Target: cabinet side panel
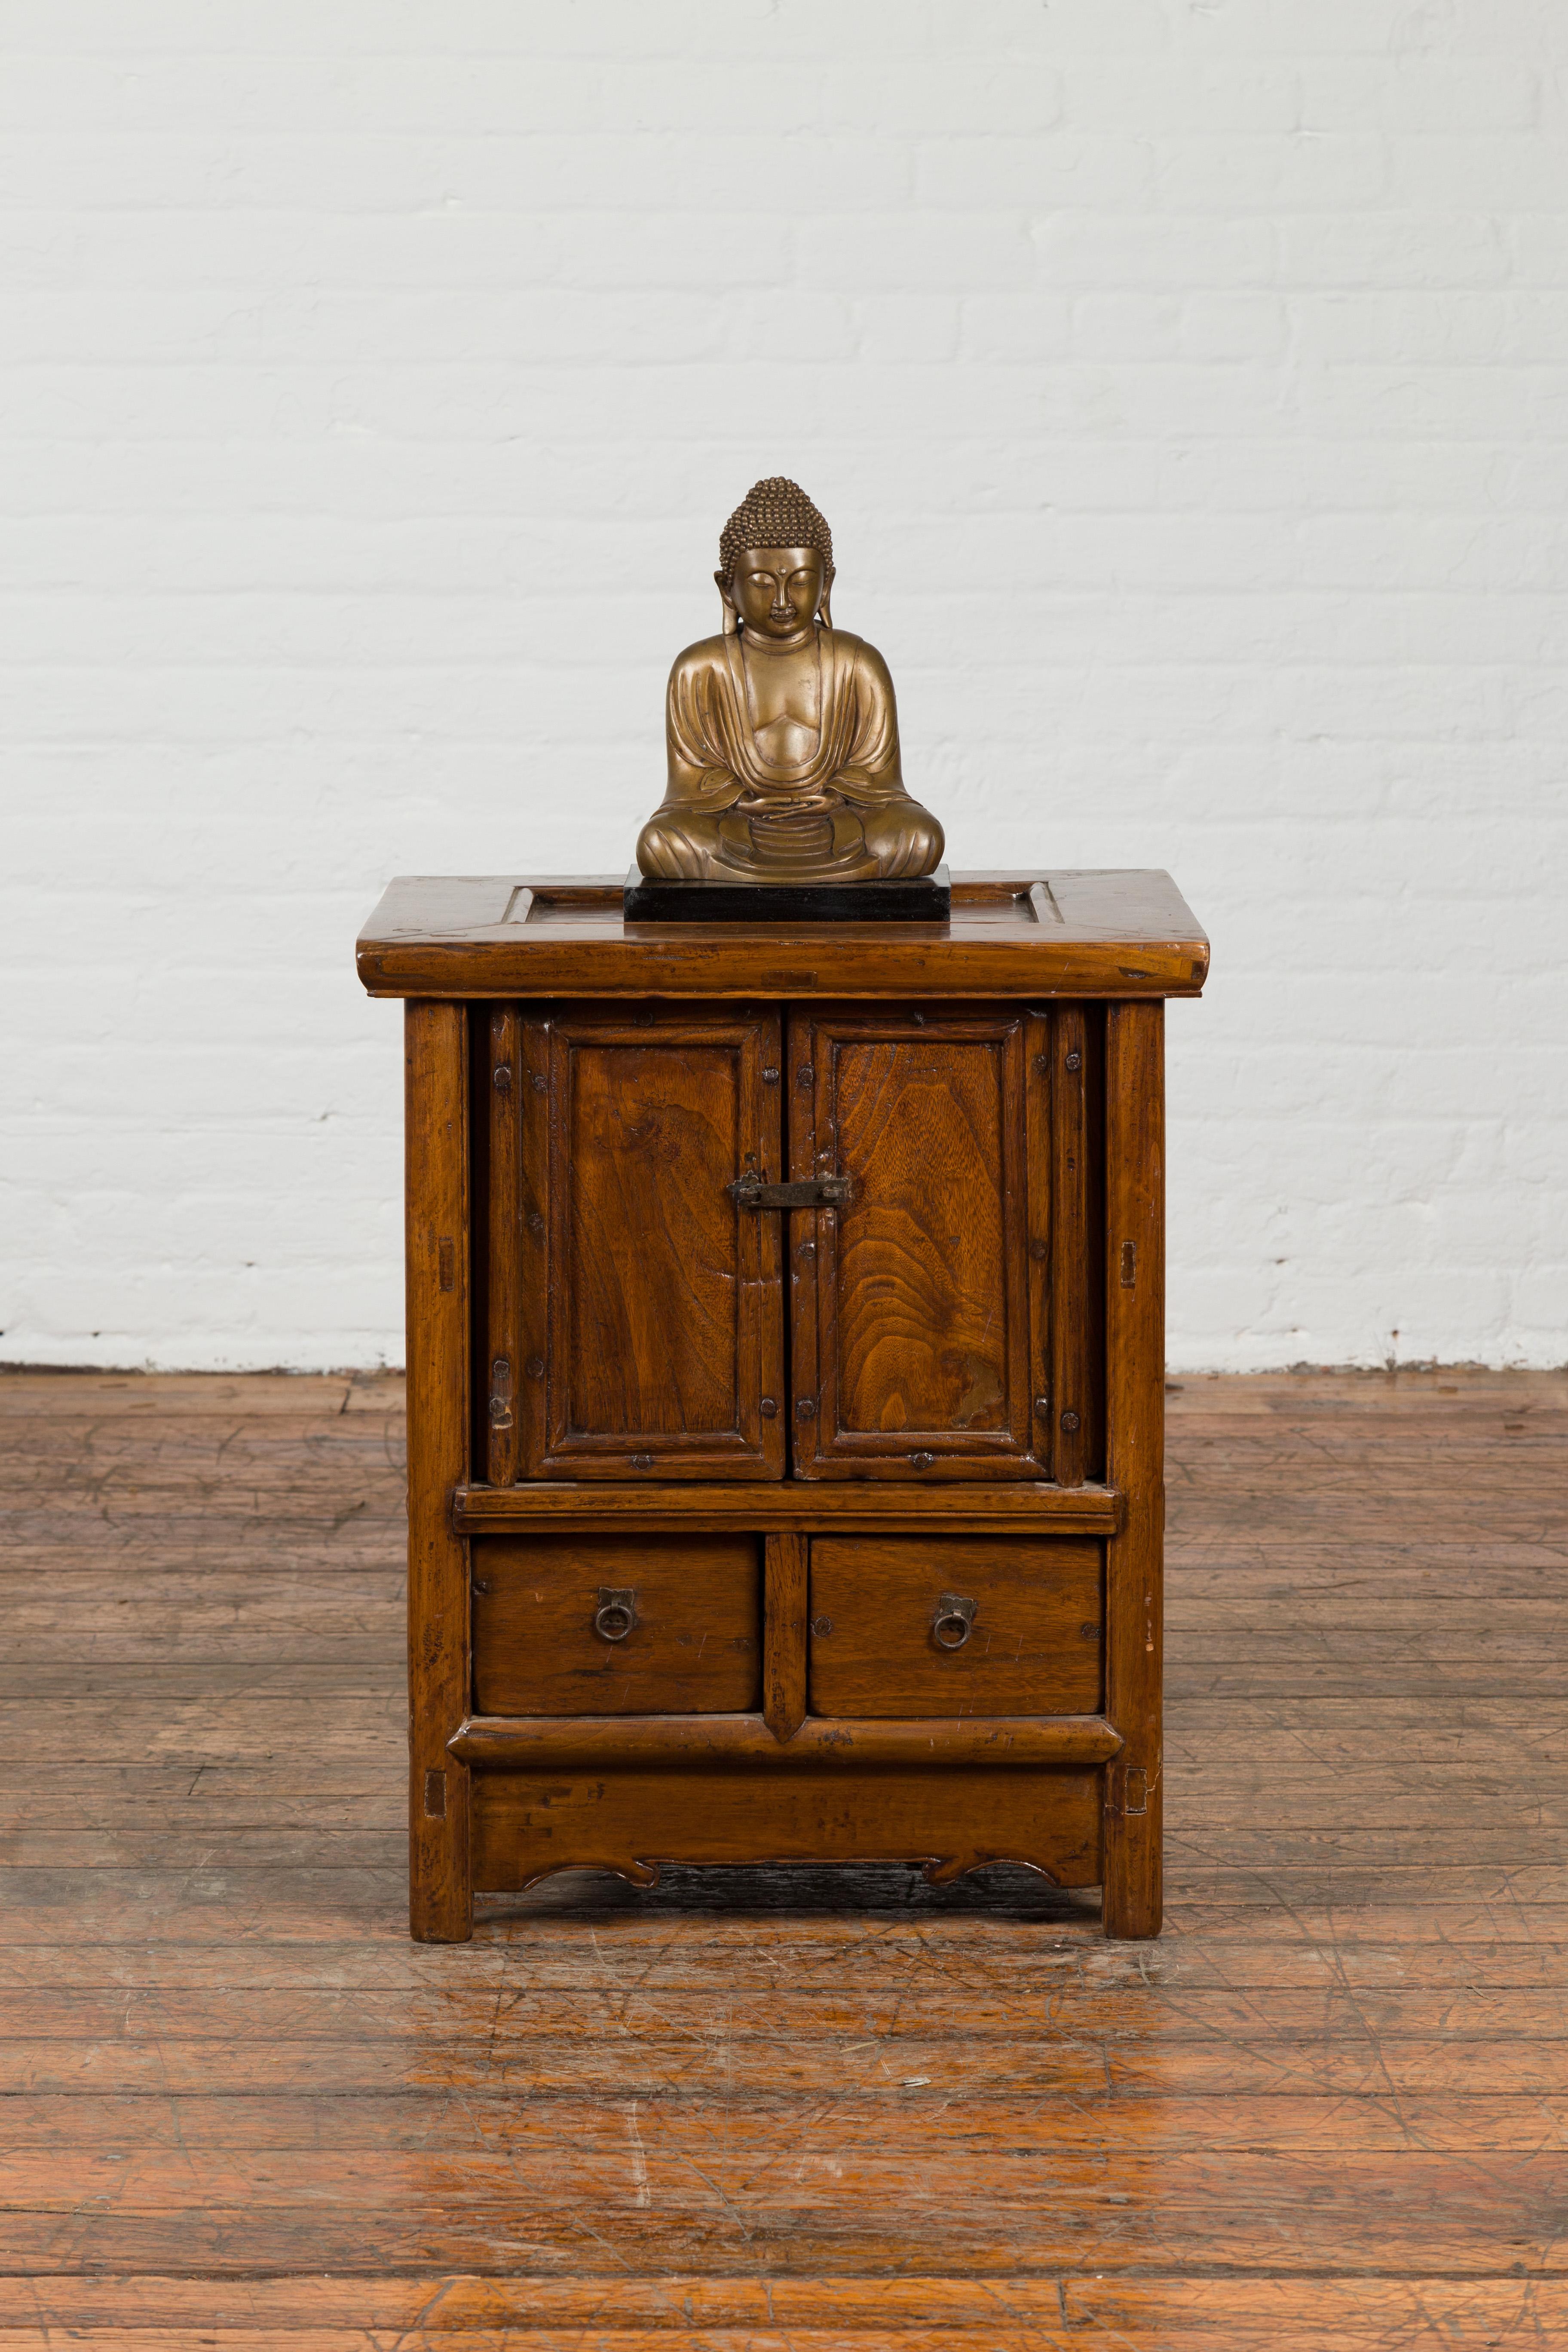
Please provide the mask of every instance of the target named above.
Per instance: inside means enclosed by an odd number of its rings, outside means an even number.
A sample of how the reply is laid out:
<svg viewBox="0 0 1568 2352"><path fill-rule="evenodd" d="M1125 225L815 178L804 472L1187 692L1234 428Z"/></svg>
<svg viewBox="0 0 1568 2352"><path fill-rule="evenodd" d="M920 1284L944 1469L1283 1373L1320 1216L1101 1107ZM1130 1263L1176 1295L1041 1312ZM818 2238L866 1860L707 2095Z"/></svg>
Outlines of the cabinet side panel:
<svg viewBox="0 0 1568 2352"><path fill-rule="evenodd" d="M469 1300L467 1107L468 1086L466 1010L460 1003L411 1000L405 1013L405 1250L409 1512L408 1575L410 1738L410 1926L418 1941L461 1941L472 1933L471 1882L468 1868L468 1772L447 1754L447 1743L468 1712L468 1630L465 1544L451 1528L451 1489L468 1477Z"/></svg>
<svg viewBox="0 0 1568 2352"><path fill-rule="evenodd" d="M1130 1938L1158 1934L1162 1918L1164 1158L1163 1046L1163 1006L1155 1003L1111 1005L1106 1019L1106 1225L1107 1472L1124 1497L1124 1525L1107 1548L1107 1713L1125 1742L1122 1754L1106 1769L1105 1920L1108 1934Z"/></svg>

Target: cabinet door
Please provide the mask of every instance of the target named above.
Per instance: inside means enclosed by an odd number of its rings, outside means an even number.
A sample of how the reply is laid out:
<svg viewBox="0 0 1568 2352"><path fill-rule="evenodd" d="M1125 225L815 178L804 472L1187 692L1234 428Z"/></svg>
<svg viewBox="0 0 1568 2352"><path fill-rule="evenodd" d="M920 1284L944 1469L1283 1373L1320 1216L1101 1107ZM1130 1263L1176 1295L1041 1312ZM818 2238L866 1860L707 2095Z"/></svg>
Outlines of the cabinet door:
<svg viewBox="0 0 1568 2352"><path fill-rule="evenodd" d="M517 1383L522 1475L582 1478L781 1477L784 1466L784 1358L779 1219L740 1209L728 1188L749 1171L775 1180L781 1167L779 1018L736 1008L638 1011L568 1006L521 1023L521 1381Z"/></svg>
<svg viewBox="0 0 1568 2352"><path fill-rule="evenodd" d="M793 1015L790 1027L791 1178L848 1180L847 1203L794 1213L791 1222L793 1428L795 1468L802 1476L1043 1477L1047 1431L1034 1409L1042 1382L1048 1248L1047 1020L1018 1006L816 1009Z"/></svg>

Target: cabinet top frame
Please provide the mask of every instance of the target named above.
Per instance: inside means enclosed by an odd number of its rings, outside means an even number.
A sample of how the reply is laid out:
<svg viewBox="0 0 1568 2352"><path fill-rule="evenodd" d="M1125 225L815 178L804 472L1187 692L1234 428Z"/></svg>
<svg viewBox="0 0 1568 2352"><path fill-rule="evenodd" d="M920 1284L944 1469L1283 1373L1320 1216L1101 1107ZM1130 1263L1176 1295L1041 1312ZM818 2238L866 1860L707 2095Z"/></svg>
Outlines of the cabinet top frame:
<svg viewBox="0 0 1568 2352"><path fill-rule="evenodd" d="M1167 873L1157 869L1100 869L1033 873L972 873L954 877L951 923L677 924L623 921L621 880L605 877L404 877L391 882L356 943L358 974L371 996L391 998L707 997L865 998L936 996L1142 999L1198 996L1207 973L1210 943Z"/></svg>

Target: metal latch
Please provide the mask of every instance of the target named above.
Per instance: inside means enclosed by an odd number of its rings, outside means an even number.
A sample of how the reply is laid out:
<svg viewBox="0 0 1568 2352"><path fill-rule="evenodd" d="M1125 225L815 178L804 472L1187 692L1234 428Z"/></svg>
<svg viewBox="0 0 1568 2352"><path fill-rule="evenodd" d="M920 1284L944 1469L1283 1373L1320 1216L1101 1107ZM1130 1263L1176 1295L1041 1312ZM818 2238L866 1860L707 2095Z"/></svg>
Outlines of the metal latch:
<svg viewBox="0 0 1568 2352"><path fill-rule="evenodd" d="M848 1178L830 1177L799 1181L769 1183L751 1171L724 1188L739 1207L758 1210L800 1210L845 1206L851 1200L851 1186Z"/></svg>

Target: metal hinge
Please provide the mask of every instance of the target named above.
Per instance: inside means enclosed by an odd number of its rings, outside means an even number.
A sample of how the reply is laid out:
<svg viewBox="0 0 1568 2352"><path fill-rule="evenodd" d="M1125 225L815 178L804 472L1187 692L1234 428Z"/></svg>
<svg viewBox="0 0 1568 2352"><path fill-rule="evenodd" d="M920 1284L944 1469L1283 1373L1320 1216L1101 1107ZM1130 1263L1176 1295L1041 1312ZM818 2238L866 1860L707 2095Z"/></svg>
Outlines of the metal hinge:
<svg viewBox="0 0 1568 2352"><path fill-rule="evenodd" d="M800 1210L845 1206L851 1200L851 1186L848 1178L831 1177L790 1182L769 1183L752 1171L730 1183L725 1189L740 1208L761 1210Z"/></svg>

